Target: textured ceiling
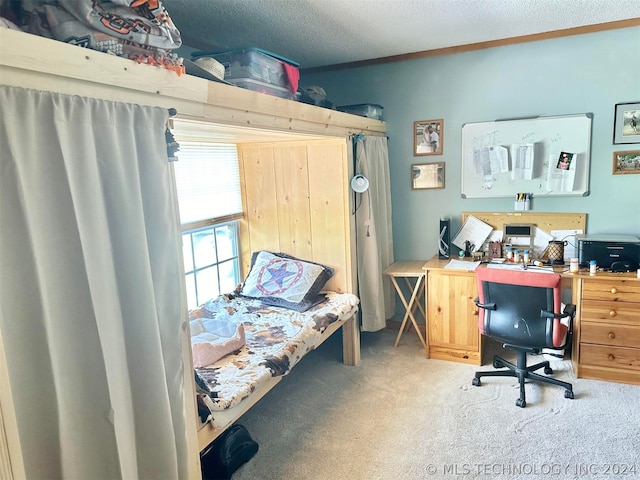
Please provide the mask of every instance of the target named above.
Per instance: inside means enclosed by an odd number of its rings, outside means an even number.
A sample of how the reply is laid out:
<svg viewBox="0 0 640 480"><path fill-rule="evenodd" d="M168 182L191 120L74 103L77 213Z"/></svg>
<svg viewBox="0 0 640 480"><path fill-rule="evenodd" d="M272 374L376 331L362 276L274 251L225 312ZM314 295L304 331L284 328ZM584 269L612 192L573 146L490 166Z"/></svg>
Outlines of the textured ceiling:
<svg viewBox="0 0 640 480"><path fill-rule="evenodd" d="M640 19L640 0L161 0L181 33L184 45L199 50L229 50L253 46L277 53L298 62L302 69L347 63L547 32L628 19Z"/></svg>

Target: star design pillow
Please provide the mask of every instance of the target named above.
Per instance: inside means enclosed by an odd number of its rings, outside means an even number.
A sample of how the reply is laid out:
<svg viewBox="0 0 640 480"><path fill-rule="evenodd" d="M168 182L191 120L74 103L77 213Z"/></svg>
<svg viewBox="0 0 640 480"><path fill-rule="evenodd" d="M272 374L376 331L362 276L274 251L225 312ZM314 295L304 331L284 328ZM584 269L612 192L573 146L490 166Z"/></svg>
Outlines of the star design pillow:
<svg viewBox="0 0 640 480"><path fill-rule="evenodd" d="M316 263L299 259L285 254L260 251L253 254L250 271L238 293L242 296L259 299L266 304L288 308L299 311L305 311L323 299L320 292L326 283L333 275L333 268Z"/></svg>

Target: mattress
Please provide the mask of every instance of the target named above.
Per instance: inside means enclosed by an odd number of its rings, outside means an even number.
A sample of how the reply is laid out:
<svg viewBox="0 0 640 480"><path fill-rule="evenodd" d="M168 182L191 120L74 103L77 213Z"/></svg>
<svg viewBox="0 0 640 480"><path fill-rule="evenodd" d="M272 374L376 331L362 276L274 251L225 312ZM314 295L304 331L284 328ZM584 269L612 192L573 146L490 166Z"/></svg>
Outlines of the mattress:
<svg viewBox="0 0 640 480"><path fill-rule="evenodd" d="M201 396L200 401L205 403L216 419L216 413L235 407L276 377L285 375L311 350L322 341L323 333L334 322L350 318L357 312L359 300L356 295L325 292L326 300L304 312L266 305L259 300L229 295L223 295L209 301L190 312L190 320L201 318L213 319L220 318L243 325L246 343L240 349L204 368L195 368L196 383Z"/></svg>

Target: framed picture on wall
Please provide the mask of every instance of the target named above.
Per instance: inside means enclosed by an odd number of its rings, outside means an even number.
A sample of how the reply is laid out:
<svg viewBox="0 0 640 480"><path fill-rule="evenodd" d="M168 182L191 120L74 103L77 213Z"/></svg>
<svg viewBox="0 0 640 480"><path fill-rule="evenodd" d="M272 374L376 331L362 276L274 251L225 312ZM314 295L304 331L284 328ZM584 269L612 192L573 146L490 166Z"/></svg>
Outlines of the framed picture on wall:
<svg viewBox="0 0 640 480"><path fill-rule="evenodd" d="M627 144L640 143L640 102L631 102L629 103L620 103L615 105L614 120L614 127L613 144Z"/></svg>
<svg viewBox="0 0 640 480"><path fill-rule="evenodd" d="M629 151L613 152L613 174L640 174L640 150L635 151Z"/></svg>
<svg viewBox="0 0 640 480"><path fill-rule="evenodd" d="M435 120L414 121L414 156L442 155L443 151L443 145L444 123L442 118Z"/></svg>
<svg viewBox="0 0 640 480"><path fill-rule="evenodd" d="M433 162L435 163L413 164L411 167L411 173L412 189L443 189L445 186L445 162Z"/></svg>

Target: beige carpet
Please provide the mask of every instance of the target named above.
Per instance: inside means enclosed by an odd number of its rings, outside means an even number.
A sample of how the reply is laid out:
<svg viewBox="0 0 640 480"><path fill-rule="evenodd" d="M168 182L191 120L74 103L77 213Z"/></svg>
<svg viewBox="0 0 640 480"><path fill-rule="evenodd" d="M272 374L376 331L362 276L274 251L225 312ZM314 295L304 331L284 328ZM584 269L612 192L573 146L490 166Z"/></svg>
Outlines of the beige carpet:
<svg viewBox="0 0 640 480"><path fill-rule="evenodd" d="M527 384L527 407L522 409L514 405L519 393L516 380L511 378L486 378L478 388L470 384L477 368L492 369L490 364L480 367L451 362L426 359L414 332L405 333L397 348L393 348L395 331L386 331L362 334L362 362L357 368L341 365L341 338L338 334L305 358L283 381L240 420L260 446L259 453L233 475L233 480L262 479L435 479L451 478L498 479L640 478L640 387L574 378L568 360L554 363L555 377L574 382L575 400L564 399L564 388Z"/></svg>

